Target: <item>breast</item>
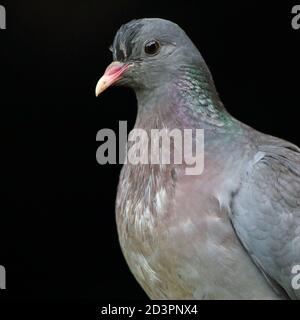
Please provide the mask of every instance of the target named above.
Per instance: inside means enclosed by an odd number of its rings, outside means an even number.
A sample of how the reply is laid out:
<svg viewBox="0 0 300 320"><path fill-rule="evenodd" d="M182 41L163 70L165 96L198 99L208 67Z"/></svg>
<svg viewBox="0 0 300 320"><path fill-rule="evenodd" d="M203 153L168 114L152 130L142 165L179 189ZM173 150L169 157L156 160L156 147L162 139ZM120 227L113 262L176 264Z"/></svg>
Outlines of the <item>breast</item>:
<svg viewBox="0 0 300 320"><path fill-rule="evenodd" d="M218 199L216 186L221 185L215 182L212 175L210 183L204 183L205 176L191 178L183 175L178 168L170 166L149 165L133 166L128 164L123 167L119 185L116 208L118 230L121 247L130 269L149 297L154 299L272 299L277 297L266 282L263 276L258 270L240 244L232 228L226 209L221 207Z"/></svg>
<svg viewBox="0 0 300 320"><path fill-rule="evenodd" d="M153 288L159 285L161 276L157 271L155 267L156 263L154 257L159 246L158 243L163 221L168 216L172 202L172 198L166 195L174 195L174 175L170 166L152 165L140 165L134 166L130 164L125 164L121 172L116 203L116 218L120 243L122 250L130 269L138 281L145 290L149 294Z"/></svg>

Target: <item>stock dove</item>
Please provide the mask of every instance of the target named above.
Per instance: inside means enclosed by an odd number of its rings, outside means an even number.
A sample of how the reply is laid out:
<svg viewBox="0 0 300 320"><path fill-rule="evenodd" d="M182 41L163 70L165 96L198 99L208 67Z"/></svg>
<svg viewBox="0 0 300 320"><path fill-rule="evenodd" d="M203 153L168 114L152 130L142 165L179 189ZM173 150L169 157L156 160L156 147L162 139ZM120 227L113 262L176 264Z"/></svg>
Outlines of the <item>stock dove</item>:
<svg viewBox="0 0 300 320"><path fill-rule="evenodd" d="M112 47L114 61L97 84L96 96L113 84L128 86L136 91L138 112L135 128L141 128L148 132L152 129L204 129L204 171L198 175L186 175L185 164L125 164L121 172L116 205L116 215L120 244L129 267L137 280L151 299L300 299L300 291L293 287L293 267L300 263L300 149L293 144L259 132L233 118L225 109L218 95L211 75L200 53L182 29L176 24L163 19L147 18L132 21L122 26L116 34Z"/></svg>

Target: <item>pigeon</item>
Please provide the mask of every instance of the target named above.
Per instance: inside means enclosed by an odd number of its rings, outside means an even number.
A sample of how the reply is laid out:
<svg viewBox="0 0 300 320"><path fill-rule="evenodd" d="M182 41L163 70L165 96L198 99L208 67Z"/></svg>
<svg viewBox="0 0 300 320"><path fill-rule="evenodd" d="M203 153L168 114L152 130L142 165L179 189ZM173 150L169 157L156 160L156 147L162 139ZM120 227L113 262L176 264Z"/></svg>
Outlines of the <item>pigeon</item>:
<svg viewBox="0 0 300 320"><path fill-rule="evenodd" d="M204 129L204 168L200 175L186 175L186 163L152 164L137 164L125 163L121 171L116 202L116 219L120 245L130 270L150 299L210 299L215 300L240 299L244 300L253 299L300 299L300 290L295 277L300 263L300 149L291 143L257 131L231 116L221 101L210 72L201 54L185 32L176 23L158 18L146 18L131 21L121 27L116 34L112 45L113 61L99 81L96 88L96 96L112 85L122 85L134 90L137 98L138 110L135 126L148 132L154 129Z"/></svg>

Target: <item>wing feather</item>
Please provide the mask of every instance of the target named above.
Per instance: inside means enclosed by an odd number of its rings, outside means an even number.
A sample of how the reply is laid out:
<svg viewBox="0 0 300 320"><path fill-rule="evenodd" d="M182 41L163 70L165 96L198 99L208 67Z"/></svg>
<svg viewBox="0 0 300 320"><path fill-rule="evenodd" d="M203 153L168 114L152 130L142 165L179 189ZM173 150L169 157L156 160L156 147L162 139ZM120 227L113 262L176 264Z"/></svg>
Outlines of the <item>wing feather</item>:
<svg viewBox="0 0 300 320"><path fill-rule="evenodd" d="M293 275L292 271L293 265L300 265L300 149L292 144L275 138L269 137L265 143L261 144L256 156L259 160L250 165L242 180L239 190L232 200L232 212L231 219L236 232L242 243L257 264L270 279L280 285L292 299L300 299L300 290L293 289L292 284Z"/></svg>

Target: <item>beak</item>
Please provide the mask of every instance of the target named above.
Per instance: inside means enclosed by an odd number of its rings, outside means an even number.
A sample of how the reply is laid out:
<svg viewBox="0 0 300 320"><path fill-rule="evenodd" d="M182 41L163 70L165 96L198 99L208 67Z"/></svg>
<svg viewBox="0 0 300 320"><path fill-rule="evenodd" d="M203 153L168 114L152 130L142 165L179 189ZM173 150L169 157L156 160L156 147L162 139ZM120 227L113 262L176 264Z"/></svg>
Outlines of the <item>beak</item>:
<svg viewBox="0 0 300 320"><path fill-rule="evenodd" d="M100 79L97 84L96 89L96 97L97 97L105 90L112 85L118 80L122 78L122 74L128 69L130 65L116 61L110 64L107 68L104 74Z"/></svg>

